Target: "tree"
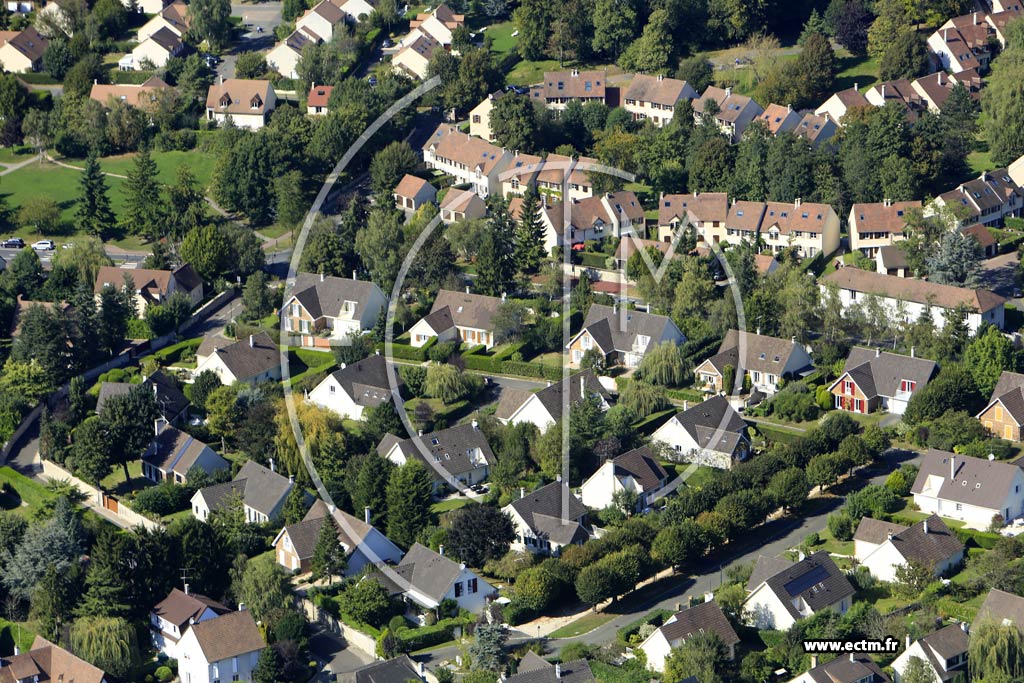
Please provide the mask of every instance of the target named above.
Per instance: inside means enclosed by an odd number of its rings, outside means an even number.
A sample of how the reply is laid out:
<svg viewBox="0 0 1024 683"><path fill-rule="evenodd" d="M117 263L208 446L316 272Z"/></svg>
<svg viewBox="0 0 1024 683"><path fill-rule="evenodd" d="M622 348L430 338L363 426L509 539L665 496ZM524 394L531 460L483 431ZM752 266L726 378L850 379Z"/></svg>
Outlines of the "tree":
<svg viewBox="0 0 1024 683"><path fill-rule="evenodd" d="M387 498L386 491L392 474L396 467L393 463L371 451L362 461L350 493L354 507L357 513L361 510L369 509L377 526L386 528L387 518Z"/></svg>
<svg viewBox="0 0 1024 683"><path fill-rule="evenodd" d="M76 655L113 676L124 677L136 666L140 659L140 655L136 638L135 626L125 618L97 616L79 617L73 624L70 631L71 646Z"/></svg>
<svg viewBox="0 0 1024 683"><path fill-rule="evenodd" d="M447 545L456 557L472 567L482 567L486 561L499 559L508 552L510 544L515 538L515 532L511 519L508 514L491 505L472 505L455 511L449 518L447 533Z"/></svg>
<svg viewBox="0 0 1024 683"><path fill-rule="evenodd" d="M214 371L206 370L196 376L191 386L190 399L193 404L200 409L204 409L208 398L212 392L222 386L219 376Z"/></svg>
<svg viewBox="0 0 1024 683"><path fill-rule="evenodd" d="M543 0L523 0L513 14L513 21L516 28L519 32L517 50L525 60L537 60L543 58L548 36L550 32L551 14L551 5Z"/></svg>
<svg viewBox="0 0 1024 683"><path fill-rule="evenodd" d="M339 277L350 276L352 271L358 264L357 257L353 250L353 239L345 239L343 233L329 218L317 217L308 235L300 266L300 271ZM360 211L356 220L361 223L365 221L365 215Z"/></svg>
<svg viewBox="0 0 1024 683"><path fill-rule="evenodd" d="M495 101L489 117L490 131L499 144L505 148L530 153L535 149L538 135L537 124L533 103L525 96L520 96L513 93L507 93ZM521 177L519 182L524 182L529 178Z"/></svg>
<svg viewBox="0 0 1024 683"><path fill-rule="evenodd" d="M1024 153L1024 140L1011 132L1024 126L1024 85L1019 78L1020 69L1024 63L1024 25L1019 21L1007 26L1006 33L1007 47L993 62L991 72L982 99L982 108L987 122L986 136L989 141L993 163L1001 165L1011 163Z"/></svg>
<svg viewBox="0 0 1024 683"><path fill-rule="evenodd" d="M50 567L59 572L68 571L72 563L77 562L83 549L81 526L67 497L61 496L55 503L53 516L47 521L30 526L16 547L6 546L3 552L5 570L2 580L4 586L11 595L23 600L30 598L33 590Z"/></svg>
<svg viewBox="0 0 1024 683"><path fill-rule="evenodd" d="M928 71L928 54L924 40L915 28L910 26L900 29L886 49L883 58L880 63L880 76L883 80L912 79Z"/></svg>
<svg viewBox="0 0 1024 683"><path fill-rule="evenodd" d="M128 617L132 607L129 603L128 586L123 578L132 571L129 565L127 549L128 537L108 529L98 537L90 552L90 562L86 577L86 590L75 612L81 617Z"/></svg>
<svg viewBox="0 0 1024 683"><path fill-rule="evenodd" d="M981 246L975 238L956 231L946 233L941 239L938 251L926 261L930 279L936 283L971 288L978 286L982 271L981 262L984 256Z"/></svg>
<svg viewBox="0 0 1024 683"><path fill-rule="evenodd" d="M319 532L311 563L311 572L314 580L327 578L329 585L333 580L333 576L342 576L345 570L346 562L345 550L339 541L337 525L332 515L328 515L324 519Z"/></svg>
<svg viewBox="0 0 1024 683"><path fill-rule="evenodd" d="M231 38L231 24L230 19L231 9L229 0L197 0L190 8L191 23L188 31L196 43L206 40L212 50L219 51L228 44Z"/></svg>
<svg viewBox="0 0 1024 683"><path fill-rule="evenodd" d="M778 506L790 509L795 508L806 500L809 489L807 476L801 468L788 468L773 475L766 490Z"/></svg>
<svg viewBox="0 0 1024 683"><path fill-rule="evenodd" d="M614 60L618 58L635 36L635 28L638 23L636 13L630 4L623 0L596 0L593 12L594 36L592 42L592 47L595 52L606 54Z"/></svg>
<svg viewBox="0 0 1024 683"><path fill-rule="evenodd" d="M386 497L387 501L387 536L399 546L407 548L414 543L418 535L428 524L431 517L432 478L422 463L418 459L407 462L393 471L388 482Z"/></svg>
<svg viewBox="0 0 1024 683"><path fill-rule="evenodd" d="M28 198L20 207L17 214L17 222L21 227L29 229L38 234L45 235L54 234L61 226L61 212L55 201L48 197L40 196L34 196Z"/></svg>
<svg viewBox="0 0 1024 683"><path fill-rule="evenodd" d="M177 169L175 182L166 188L166 216L168 235L179 240L192 230L207 222L207 206L205 198L190 168L186 165L182 165Z"/></svg>
<svg viewBox="0 0 1024 683"><path fill-rule="evenodd" d="M268 646L262 650L256 666L253 670L253 683L277 683L285 679L283 668L283 663L280 656L275 648Z"/></svg>
<svg viewBox="0 0 1024 683"><path fill-rule="evenodd" d="M99 417L92 417L87 419L74 430L69 464L76 475L88 483L98 486L100 481L110 473L111 467L110 442L105 426Z"/></svg>
<svg viewBox="0 0 1024 683"><path fill-rule="evenodd" d="M270 71L265 57L263 53L252 51L247 51L238 55L235 68L235 74L237 78L252 79L258 79L262 78Z"/></svg>
<svg viewBox="0 0 1024 683"><path fill-rule="evenodd" d="M619 63L624 69L653 73L664 72L667 68L672 54L673 44L673 35L671 29L671 19L667 10L658 9L651 13L640 37L635 40L620 56Z"/></svg>
<svg viewBox="0 0 1024 683"><path fill-rule="evenodd" d="M492 296L499 296L513 290L516 266L515 259L515 225L505 201L500 198L492 201L490 207L491 215L488 220L477 255L477 278L474 285L480 293Z"/></svg>
<svg viewBox="0 0 1024 683"><path fill-rule="evenodd" d="M111 465L122 464L126 483L130 481L128 464L139 458L152 439L154 419L159 415L152 390L144 385L136 385L126 394L112 396L104 404L100 417L110 441L111 449Z"/></svg>
<svg viewBox="0 0 1024 683"><path fill-rule="evenodd" d="M810 485L819 487L823 490L836 483L846 469L846 462L831 452L813 457L808 463L806 470L807 480Z"/></svg>
<svg viewBox="0 0 1024 683"><path fill-rule="evenodd" d="M998 625L991 623L984 623L972 629L968 655L970 680L984 681L1015 680L1024 676L1024 638L1018 624Z"/></svg>
<svg viewBox="0 0 1024 683"><path fill-rule="evenodd" d="M103 68L102 59L99 54L90 52L86 54L75 63L67 72L64 78L64 93L73 97L77 96L82 97L88 96L90 89L94 82L107 82L106 73Z"/></svg>
<svg viewBox="0 0 1024 683"><path fill-rule="evenodd" d="M242 295L242 300L247 316L253 320L262 319L272 312L274 307L273 297L267 285L268 281L266 274L262 271L257 271L247 278Z"/></svg>
<svg viewBox="0 0 1024 683"><path fill-rule="evenodd" d="M144 235L151 241L156 241L163 233L162 204L157 176L158 169L150 154L148 146L144 146L134 158L132 167L129 171L124 185L125 201L125 212L122 218L122 226L127 233Z"/></svg>
<svg viewBox="0 0 1024 683"><path fill-rule="evenodd" d="M268 142L269 132L259 134L247 132L240 132L229 149L221 152L214 170L213 187L215 199L226 209L243 213L253 225L265 225L271 221L275 206L274 181L282 169L275 161L273 148ZM227 0L201 0L220 3Z"/></svg>
<svg viewBox="0 0 1024 683"><path fill-rule="evenodd" d="M1012 343L995 326L986 326L978 332L976 337L967 347L964 352L963 365L971 374L978 392L985 396L990 396L1002 372L1016 370L1016 361Z"/></svg>
<svg viewBox="0 0 1024 683"><path fill-rule="evenodd" d="M179 250L182 260L191 264L196 271L205 281L210 282L223 275L228 267L230 253L222 232L213 224L194 228L188 232L181 244Z"/></svg>
<svg viewBox="0 0 1024 683"><path fill-rule="evenodd" d="M703 683L721 683L722 679L718 672L726 661L726 649L720 637L714 632L698 633L684 641L682 646L673 649L665 660L665 680L682 680L689 676L695 676Z"/></svg>
<svg viewBox="0 0 1024 683"><path fill-rule="evenodd" d="M474 633L474 639L469 648L473 669L495 672L501 670L505 659L504 645L508 637L507 630L499 623L482 623L477 626Z"/></svg>
<svg viewBox="0 0 1024 683"><path fill-rule="evenodd" d="M420 158L405 141L393 141L375 154L370 164L370 170L371 184L374 194L378 196L389 196L402 178L413 171L419 166Z"/></svg>
<svg viewBox="0 0 1024 683"><path fill-rule="evenodd" d="M703 92L707 87L713 83L713 64L705 57L696 55L681 60L675 74L676 79L685 80L698 92Z"/></svg>
<svg viewBox="0 0 1024 683"><path fill-rule="evenodd" d="M340 594L340 601L344 612L359 621L374 626L379 627L386 623L393 612L393 606L387 590L379 581L371 580L353 582Z"/></svg>
<svg viewBox="0 0 1024 683"><path fill-rule="evenodd" d="M831 31L825 18L814 8L805 23L797 42L798 45L804 46L810 35L817 34L825 36L830 35Z"/></svg>
<svg viewBox="0 0 1024 683"><path fill-rule="evenodd" d="M399 271L401 260L400 246L404 240L398 212L389 207L377 206L369 212L366 225L357 232L355 238L355 250L359 254L373 281L385 292L390 292L393 287Z"/></svg>
<svg viewBox="0 0 1024 683"><path fill-rule="evenodd" d="M537 272L544 257L544 225L541 219L541 206L540 197L535 185L531 184L524 194L521 206L519 220L515 228L515 259L518 270L522 273L532 274Z"/></svg>
<svg viewBox="0 0 1024 683"><path fill-rule="evenodd" d="M48 566L39 583L32 592L29 616L40 623L40 635L52 642L59 642L63 635L65 626L72 620L74 605L82 593L80 564L72 564L65 571L60 571L53 565Z"/></svg>
<svg viewBox="0 0 1024 683"><path fill-rule="evenodd" d="M834 34L836 41L854 55L859 56L866 54L868 42L868 28L871 23L871 14L866 10L862 0L845 0L835 21Z"/></svg>
<svg viewBox="0 0 1024 683"><path fill-rule="evenodd" d="M240 603L244 603L257 619L264 620L276 610L286 609L291 604L291 595L288 577L281 566L269 558L262 557L245 562L241 574L233 581L232 590Z"/></svg>
<svg viewBox="0 0 1024 683"><path fill-rule="evenodd" d="M661 564L670 566L677 569L702 557L707 547L707 542L699 525L691 519L683 519L680 523L667 526L659 531L652 544L651 549L652 557Z"/></svg>
<svg viewBox="0 0 1024 683"><path fill-rule="evenodd" d="M680 386L692 371L691 365L684 354L681 346L666 340L646 352L637 370L636 378L658 385L669 386Z"/></svg>
<svg viewBox="0 0 1024 683"><path fill-rule="evenodd" d="M299 224L306 215L308 202L303 189L303 177L301 172L297 170L291 170L277 176L274 180L275 216L278 222L284 225L293 227Z"/></svg>
<svg viewBox="0 0 1024 683"><path fill-rule="evenodd" d="M933 568L917 560L909 560L908 562L898 565L895 570L895 579L894 584L897 594L905 598L910 599L920 596L930 583L936 580Z"/></svg>
<svg viewBox="0 0 1024 683"><path fill-rule="evenodd" d="M100 168L96 151L91 151L86 159L84 170L79 180L80 194L77 204L76 220L80 229L91 235L102 237L109 232L116 222L110 206L105 177Z"/></svg>
<svg viewBox="0 0 1024 683"><path fill-rule="evenodd" d="M664 387L634 378L621 392L618 404L624 406L639 418L643 418L670 406Z"/></svg>

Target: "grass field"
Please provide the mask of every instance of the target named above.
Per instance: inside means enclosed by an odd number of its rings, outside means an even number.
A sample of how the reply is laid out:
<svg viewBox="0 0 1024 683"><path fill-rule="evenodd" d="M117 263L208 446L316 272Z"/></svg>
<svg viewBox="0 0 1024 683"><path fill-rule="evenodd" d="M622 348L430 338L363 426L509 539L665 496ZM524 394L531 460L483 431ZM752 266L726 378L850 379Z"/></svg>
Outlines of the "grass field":
<svg viewBox="0 0 1024 683"><path fill-rule="evenodd" d="M25 160L31 157L34 153L34 149L27 146L15 146L13 147L4 147L0 148L0 163L5 164L14 164Z"/></svg>
<svg viewBox="0 0 1024 683"><path fill-rule="evenodd" d="M128 463L128 470L131 478L129 482L125 482L123 468L119 466L113 469L101 482L101 489L112 493L119 496L127 495L129 492L139 490L147 486L151 483L142 476L141 460L136 460Z"/></svg>
<svg viewBox="0 0 1024 683"><path fill-rule="evenodd" d="M551 638L564 638L575 637L589 632L601 626L615 618L616 614L604 612L592 612L592 611L552 632L549 636Z"/></svg>
<svg viewBox="0 0 1024 683"><path fill-rule="evenodd" d="M856 86L862 92L879 82L879 66L877 61L866 56L861 57L853 56L841 48L837 52L837 74L833 89L836 92Z"/></svg>
<svg viewBox="0 0 1024 683"><path fill-rule="evenodd" d="M20 652L26 652L30 650L36 634L33 630L23 623L10 622L4 619L0 619L0 655L5 656L11 656L14 652L14 647L16 644Z"/></svg>
<svg viewBox="0 0 1024 683"><path fill-rule="evenodd" d="M511 35L515 30L514 24L510 21L500 23L488 26L485 32L486 36L490 37L492 41L491 46L491 51L502 56L515 50L517 39Z"/></svg>
<svg viewBox="0 0 1024 683"><path fill-rule="evenodd" d="M508 74L506 80L509 84L518 85L532 85L542 82L544 72L574 68L583 69L606 70L608 77L622 73L622 69L613 64L601 65L580 65L568 62L560 64L558 60L544 60L532 61L522 60Z"/></svg>
<svg viewBox="0 0 1024 683"><path fill-rule="evenodd" d="M187 164L201 187L207 187L211 180L216 159L213 154L192 150L184 151L151 152L151 155L158 168L158 181L165 184L174 184L179 167ZM127 175L133 167L135 154L128 154L105 157L99 161L103 171L120 175ZM84 167L84 160L68 159L64 161L78 167Z"/></svg>
<svg viewBox="0 0 1024 683"><path fill-rule="evenodd" d="M473 504L472 499L465 497L458 497L454 498L450 498L432 505L431 509L433 513L438 514L452 511Z"/></svg>
<svg viewBox="0 0 1024 683"><path fill-rule="evenodd" d="M15 496L1 495L0 501L5 509L16 509L18 513L24 515L29 513L34 509L38 509L54 499L54 495L41 484L30 479L7 466L0 468L0 484L8 484L15 492Z"/></svg>

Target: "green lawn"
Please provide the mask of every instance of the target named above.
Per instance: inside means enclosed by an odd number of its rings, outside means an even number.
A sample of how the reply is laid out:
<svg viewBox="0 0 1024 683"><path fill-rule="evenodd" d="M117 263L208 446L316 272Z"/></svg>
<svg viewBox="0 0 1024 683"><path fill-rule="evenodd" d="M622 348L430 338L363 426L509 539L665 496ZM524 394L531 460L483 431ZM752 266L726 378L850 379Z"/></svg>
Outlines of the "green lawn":
<svg viewBox="0 0 1024 683"><path fill-rule="evenodd" d="M101 482L101 489L112 493L118 496L122 496L126 495L132 491L137 491L151 484L151 482L142 476L141 460L136 460L129 463L128 467L129 473L131 478L129 482L125 482L123 468L119 466L115 467Z"/></svg>
<svg viewBox="0 0 1024 683"><path fill-rule="evenodd" d="M837 52L837 74L833 88L836 92L856 86L862 92L879 82L879 66L877 61L866 56L853 56L841 48Z"/></svg>
<svg viewBox="0 0 1024 683"><path fill-rule="evenodd" d="M7 175L0 179L0 192L6 199L11 208L17 210L29 197L44 196L53 199L62 210L62 219L70 225L74 219L74 209L79 191L80 172L47 163L30 165ZM124 197L121 188L123 182L120 178L107 177L110 199L113 210L118 213L123 209Z"/></svg>
<svg viewBox="0 0 1024 683"><path fill-rule="evenodd" d="M209 186L216 160L215 154L192 150L190 151L153 151L151 155L158 168L158 181L165 184L174 184L179 167L184 165L188 166L201 187ZM136 153L131 153L101 158L100 164L103 171L120 175L127 175L133 167ZM73 159L63 160L79 168L84 166L83 160Z"/></svg>
<svg viewBox="0 0 1024 683"><path fill-rule="evenodd" d="M14 164L25 160L31 157L35 151L33 148L26 146L15 146L13 147L4 147L0 148L0 163L7 164Z"/></svg>
<svg viewBox="0 0 1024 683"><path fill-rule="evenodd" d="M0 467L0 484L7 484L15 491L13 495L0 495L0 505L5 509L16 509L19 514L28 514L33 508L38 509L54 498L54 494L41 484L24 476L9 467Z"/></svg>
<svg viewBox="0 0 1024 683"><path fill-rule="evenodd" d="M967 163L973 174L978 175L983 172L993 170L994 164L992 160L990 151L986 149L984 151L980 150L975 150L969 153L967 159Z"/></svg>
<svg viewBox="0 0 1024 683"><path fill-rule="evenodd" d="M544 72L557 71L573 68L592 70L606 70L609 77L622 72L620 68L614 65L578 65L574 63L565 62L561 64L556 60L521 61L510 71L506 78L507 83L515 85L532 85L542 82Z"/></svg>
<svg viewBox="0 0 1024 683"><path fill-rule="evenodd" d="M16 645L22 653L30 650L36 634L26 624L13 622L0 618L0 655L5 656L11 656L14 652L14 646Z"/></svg>
<svg viewBox="0 0 1024 683"><path fill-rule="evenodd" d="M548 636L551 638L567 638L579 636L595 629L614 619L617 615L605 612L596 612L590 611L585 615L554 631Z"/></svg>
<svg viewBox="0 0 1024 683"><path fill-rule="evenodd" d="M431 509L433 513L438 514L452 511L473 504L473 500L467 497L457 497L455 498L450 498L440 502L433 504Z"/></svg>
<svg viewBox="0 0 1024 683"><path fill-rule="evenodd" d="M511 35L515 30L512 20L500 23L488 26L484 34L492 39L491 48L492 52L502 55L512 52L515 48L517 43L517 39Z"/></svg>
<svg viewBox="0 0 1024 683"><path fill-rule="evenodd" d="M819 542L813 548L814 553L820 550L825 550L831 553L848 556L854 555L854 541L842 541L836 540L827 528L818 533Z"/></svg>

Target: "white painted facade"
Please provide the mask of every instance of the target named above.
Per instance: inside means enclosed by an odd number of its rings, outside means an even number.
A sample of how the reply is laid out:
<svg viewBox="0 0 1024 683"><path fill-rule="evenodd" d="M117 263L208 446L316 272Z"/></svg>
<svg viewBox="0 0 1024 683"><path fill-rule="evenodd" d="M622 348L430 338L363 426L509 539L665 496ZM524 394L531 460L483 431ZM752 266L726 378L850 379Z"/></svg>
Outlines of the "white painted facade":
<svg viewBox="0 0 1024 683"><path fill-rule="evenodd" d="M653 433L651 438L668 446L681 461L692 462L697 462L721 469L729 469L732 465L732 454L705 448L698 444L678 420L677 416L673 416ZM745 460L749 452L749 447L741 445L736 452L738 461ZM745 445L747 437L742 437Z"/></svg>
<svg viewBox="0 0 1024 683"><path fill-rule="evenodd" d="M281 370L280 365L276 365L252 378L237 378L225 364L219 354L213 353L202 360L192 372L194 377L207 370L214 372L220 379L222 384L230 385L237 381L244 381L252 385L266 381L281 381Z"/></svg>
<svg viewBox="0 0 1024 683"><path fill-rule="evenodd" d="M760 630L773 629L787 631L796 621L790 612L779 597L765 582L753 591L744 604L744 610L747 614L746 623ZM801 597L797 597L794 602L794 606L802 619L811 616L814 612ZM826 608L832 609L841 615L846 613L851 603L851 597L846 597Z"/></svg>
<svg viewBox="0 0 1024 683"><path fill-rule="evenodd" d="M944 328L946 313L953 311L937 305L931 305L881 296L877 296L878 301L894 320L910 323L920 320L926 309L930 309L930 315L937 331ZM973 336L984 323L993 325L1000 329L1004 328L1005 312L1004 306L996 306L983 314L976 311L968 311L965 322L969 331ZM869 295L839 287L838 294L845 313L854 306L861 304ZM823 294L827 291L825 285L820 285Z"/></svg>
<svg viewBox="0 0 1024 683"><path fill-rule="evenodd" d="M629 491L639 495L638 508L642 511L650 506L651 498L660 488L645 491L639 483L631 476L616 476L614 463L609 459L589 478L582 485L580 493L583 504L589 508L598 509L604 509L613 504L613 496L620 491Z"/></svg>
<svg viewBox="0 0 1024 683"><path fill-rule="evenodd" d="M180 630L176 626L151 611L150 616L150 630L153 648L173 659L180 659L184 653L179 646L184 634L188 630L187 626ZM207 606L195 621L197 623L211 619L219 615Z"/></svg>
<svg viewBox="0 0 1024 683"><path fill-rule="evenodd" d="M921 512L933 513L945 518L962 521L966 527L979 530L987 530L995 514L999 514L1008 522L1024 514L1024 473L1018 468L1014 468L1013 480L1006 497L998 507L988 507L939 498L938 495L945 477L929 475L921 492L913 494L913 500Z"/></svg>
<svg viewBox="0 0 1024 683"><path fill-rule="evenodd" d="M887 540L881 544L875 546L873 550L866 550L871 545L862 541L855 542L855 555L860 564L868 569L872 576L880 580L888 582L896 582L896 568L906 565L906 560L893 543ZM937 564L935 568L935 575L940 576L963 561L963 553L961 552Z"/></svg>
<svg viewBox="0 0 1024 683"><path fill-rule="evenodd" d="M178 676L183 683L216 683L222 681L252 681L252 670L256 667L261 649L219 661L208 662L192 629L188 629L179 643Z"/></svg>

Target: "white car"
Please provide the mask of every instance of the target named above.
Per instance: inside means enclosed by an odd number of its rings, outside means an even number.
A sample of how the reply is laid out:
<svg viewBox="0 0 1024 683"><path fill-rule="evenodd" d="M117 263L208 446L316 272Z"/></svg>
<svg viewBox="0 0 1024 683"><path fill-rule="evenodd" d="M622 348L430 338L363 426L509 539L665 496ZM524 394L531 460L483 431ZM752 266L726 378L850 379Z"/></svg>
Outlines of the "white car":
<svg viewBox="0 0 1024 683"><path fill-rule="evenodd" d="M32 244L32 249L40 251L53 251L56 247L54 241L50 240L41 240Z"/></svg>

